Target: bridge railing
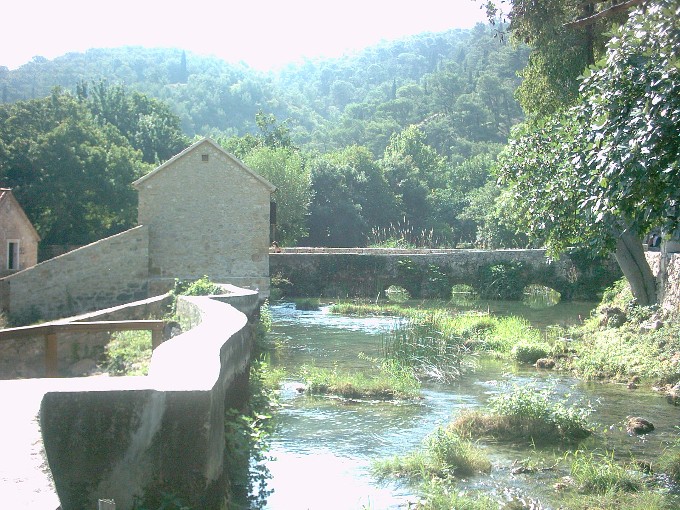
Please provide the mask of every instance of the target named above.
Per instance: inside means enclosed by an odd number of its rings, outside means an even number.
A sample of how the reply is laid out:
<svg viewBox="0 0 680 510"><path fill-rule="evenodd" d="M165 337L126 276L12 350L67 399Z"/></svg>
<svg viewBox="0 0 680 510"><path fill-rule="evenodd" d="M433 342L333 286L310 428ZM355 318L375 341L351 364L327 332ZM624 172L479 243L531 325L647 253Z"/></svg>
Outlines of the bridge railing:
<svg viewBox="0 0 680 510"><path fill-rule="evenodd" d="M17 340L34 337L44 337L44 357L45 377L59 377L58 364L58 335L62 333L71 333L75 332L82 333L111 332L136 330L152 332L152 348L154 349L162 343L165 321L159 320L132 320L130 321L101 321L79 322L58 322L13 328L0 330L0 341L9 340Z"/></svg>

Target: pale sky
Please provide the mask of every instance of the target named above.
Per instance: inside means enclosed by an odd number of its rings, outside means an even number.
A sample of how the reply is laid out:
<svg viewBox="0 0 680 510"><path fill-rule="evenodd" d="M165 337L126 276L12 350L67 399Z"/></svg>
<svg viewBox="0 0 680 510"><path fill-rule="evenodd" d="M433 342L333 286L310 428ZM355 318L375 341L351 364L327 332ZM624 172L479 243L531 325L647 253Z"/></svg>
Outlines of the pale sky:
<svg viewBox="0 0 680 510"><path fill-rule="evenodd" d="M82 52L90 48L128 46L165 47L181 48L201 55L214 55L232 63L243 61L253 68L267 70L307 57L334 57L388 40L425 32L439 32L454 28L468 28L486 20L479 0L243 0L210 0L178 3L172 0L28 0L24 1L7 1L0 10L3 19L0 25L0 65L14 69L38 55L51 59L69 52Z"/></svg>

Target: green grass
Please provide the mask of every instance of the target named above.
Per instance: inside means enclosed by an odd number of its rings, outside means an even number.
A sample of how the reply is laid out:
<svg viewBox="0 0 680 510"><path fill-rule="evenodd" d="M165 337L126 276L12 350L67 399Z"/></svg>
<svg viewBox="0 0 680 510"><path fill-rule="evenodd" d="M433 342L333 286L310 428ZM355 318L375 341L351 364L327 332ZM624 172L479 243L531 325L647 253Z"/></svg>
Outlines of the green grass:
<svg viewBox="0 0 680 510"><path fill-rule="evenodd" d="M106 360L104 364L104 369L109 373L113 375L147 375L152 353L151 331L121 331L113 333L111 339L105 348L106 354Z"/></svg>
<svg viewBox="0 0 680 510"><path fill-rule="evenodd" d="M587 421L590 409L574 404L568 404L563 400L556 400L554 394L549 390L538 389L532 386L515 386L508 392L499 394L489 399L487 411L473 410L462 413L451 425L452 430L463 437L492 439L497 441L526 443L540 446L581 441L591 435L592 431Z"/></svg>
<svg viewBox="0 0 680 510"><path fill-rule="evenodd" d="M613 492L637 492L645 488L641 473L632 469L628 469L614 461L613 454L599 455L593 452L576 451L572 456L570 474L578 490L582 493L600 495Z"/></svg>
<svg viewBox="0 0 680 510"><path fill-rule="evenodd" d="M373 375L368 375L362 372L341 372L337 366L331 369L318 367L311 365L304 365L300 370L300 376L303 380L308 394L317 395L334 395L346 398L391 400L398 399L411 399L417 397L420 391L420 384L410 369L401 367L394 361L384 360Z"/></svg>
<svg viewBox="0 0 680 510"><path fill-rule="evenodd" d="M423 482L434 478L443 479L468 477L481 473L488 473L491 469L491 464L484 451L468 440L462 438L451 429L440 427L424 441L422 448L408 455L395 457L390 459L375 462L373 466L373 472L379 479L385 479L389 477L405 479L411 482Z"/></svg>

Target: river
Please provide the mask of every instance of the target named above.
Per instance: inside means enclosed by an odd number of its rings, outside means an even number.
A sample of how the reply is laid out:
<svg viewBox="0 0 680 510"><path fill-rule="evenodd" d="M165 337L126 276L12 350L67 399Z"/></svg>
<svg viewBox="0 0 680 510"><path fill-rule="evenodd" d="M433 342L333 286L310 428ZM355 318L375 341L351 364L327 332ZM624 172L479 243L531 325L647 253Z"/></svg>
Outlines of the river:
<svg viewBox="0 0 680 510"><path fill-rule="evenodd" d="M373 460L406 454L417 448L425 437L439 426L447 423L463 409L483 405L489 396L514 383L553 387L556 395L569 395L571 399L594 408L590 420L597 425L596 447L604 451L615 450L618 456L655 459L677 435L680 412L657 393L645 389L630 390L623 385L580 382L567 375L494 360L478 360L476 368L451 384L423 384L421 400L406 403L359 402L327 397L310 397L298 392L299 383L294 374L306 363L329 367L336 365L343 370L366 370L369 363L358 356L361 351L370 357L380 355L382 335L398 323L396 318L363 318L332 315L325 309L318 311L298 311L292 303L272 306L273 326L270 336L278 346L272 356L272 365L285 367L289 375L281 391L282 408L277 414L277 428L272 438L269 488L273 490L266 507L273 510L308 509L377 509L406 508L418 498L411 488L394 483L380 484L371 476L370 467ZM462 487L480 489L502 501L524 502L519 508L552 508L554 493L541 475L512 475L513 464L536 455L532 449L486 445L493 467L491 474L460 482ZM542 330L553 324L567 325L582 320L595 305L591 303L561 303L547 309L531 309L519 303L488 303L488 309L496 313L521 314ZM649 417L657 428L651 435L638 437L628 435L622 426L627 415ZM560 456L564 452L540 452L541 458Z"/></svg>

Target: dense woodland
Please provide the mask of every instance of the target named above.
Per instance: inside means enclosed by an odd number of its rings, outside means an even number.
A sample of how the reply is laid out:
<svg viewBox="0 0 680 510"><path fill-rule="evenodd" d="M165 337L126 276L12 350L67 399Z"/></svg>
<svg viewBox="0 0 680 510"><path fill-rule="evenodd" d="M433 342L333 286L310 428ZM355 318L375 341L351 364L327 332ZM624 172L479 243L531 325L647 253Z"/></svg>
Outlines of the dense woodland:
<svg viewBox="0 0 680 510"><path fill-rule="evenodd" d="M210 135L278 186L279 238L285 244L360 246L394 237L392 230L400 233L392 242L447 245L487 241L477 238L476 213L471 212L476 189L486 202L490 165L509 135L511 126L524 116L513 94L519 82L518 72L526 64L529 48L502 43L493 29L480 25L473 30L421 35L391 42L343 58L309 61L269 74L179 50L133 48L99 49L66 55L51 61L39 57L15 70L0 69L0 87L2 91L0 181L14 189L47 244L81 244L130 226L134 219L134 197L127 183L185 147L196 136ZM57 150L83 152L77 164L54 155ZM128 169L115 167L113 150L125 153ZM89 151L99 152L111 167L107 169ZM512 234L502 241L515 243Z"/></svg>
<svg viewBox="0 0 680 510"><path fill-rule="evenodd" d="M15 71L0 67L0 185L12 187L47 244L83 244L133 225L136 200L128 183L188 145L195 137L209 135L277 186L279 240L283 245L548 247L554 254L575 245L600 254L614 252L641 305L655 301L653 278L643 255L641 239L654 228L669 236L678 228L680 137L680 8L675 0L629 0L618 2L568 0L500 1L507 11L502 15L494 1L484 2L491 24L387 42L343 58L305 61L272 74L175 49L98 49L49 60L37 57Z"/></svg>

